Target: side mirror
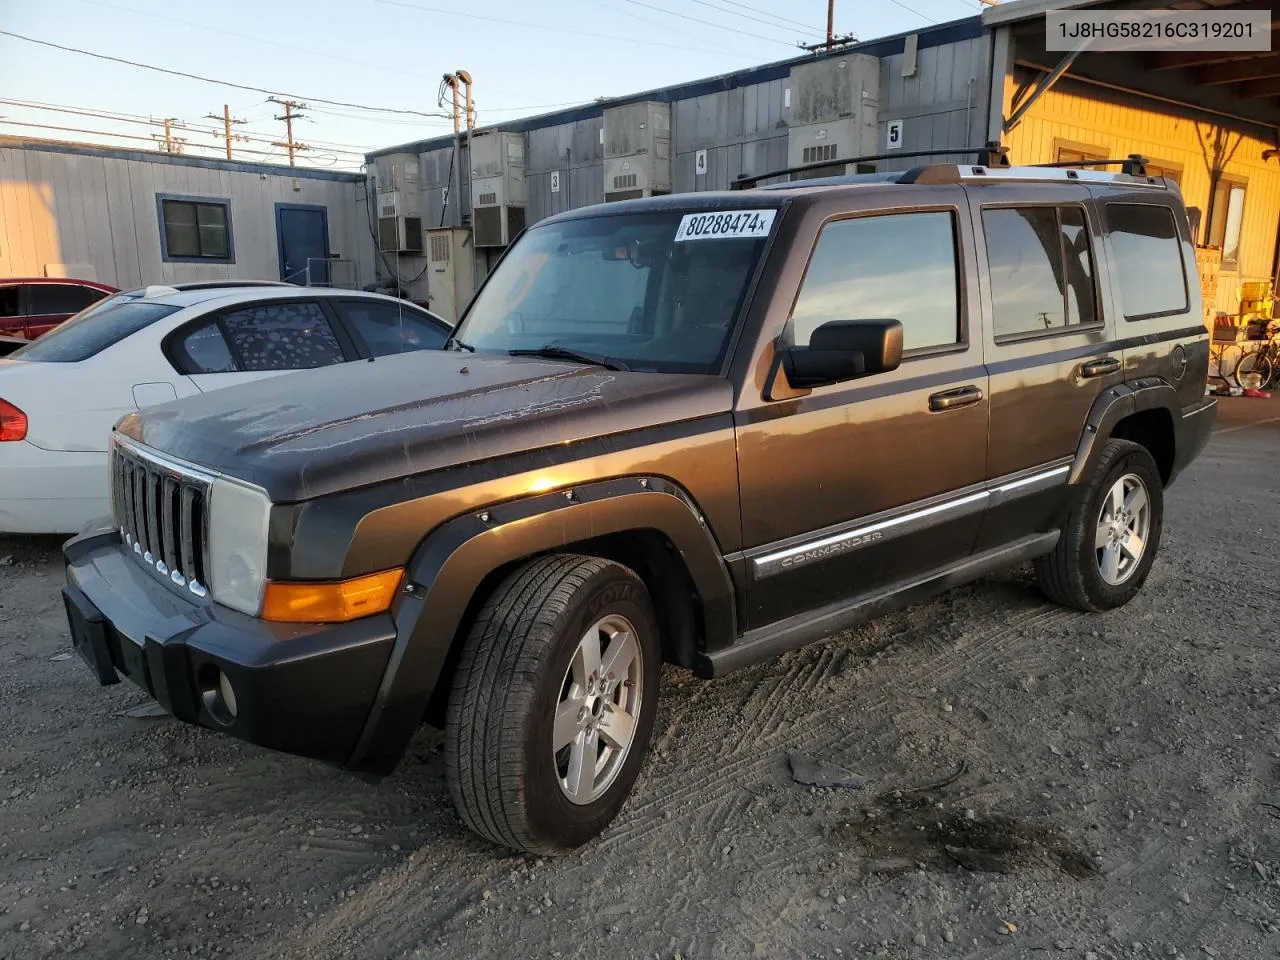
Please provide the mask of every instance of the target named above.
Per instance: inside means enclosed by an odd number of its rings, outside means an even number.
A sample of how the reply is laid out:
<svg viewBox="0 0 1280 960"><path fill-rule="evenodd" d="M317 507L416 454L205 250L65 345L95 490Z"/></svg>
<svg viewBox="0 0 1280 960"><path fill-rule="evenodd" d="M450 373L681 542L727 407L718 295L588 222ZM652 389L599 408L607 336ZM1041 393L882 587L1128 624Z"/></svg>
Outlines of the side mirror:
<svg viewBox="0 0 1280 960"><path fill-rule="evenodd" d="M868 319L862 320L832 321L822 324L811 333L809 346L788 348L781 351L781 360L789 384L796 389L826 385L893 370L901 364L903 333L901 323L894 319Z"/></svg>

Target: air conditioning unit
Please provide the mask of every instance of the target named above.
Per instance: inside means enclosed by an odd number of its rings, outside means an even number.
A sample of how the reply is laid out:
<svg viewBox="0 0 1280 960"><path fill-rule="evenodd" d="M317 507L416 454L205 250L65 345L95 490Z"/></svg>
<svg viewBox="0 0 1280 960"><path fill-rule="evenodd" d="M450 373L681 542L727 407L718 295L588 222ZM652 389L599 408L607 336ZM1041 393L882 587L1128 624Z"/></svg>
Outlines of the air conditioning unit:
<svg viewBox="0 0 1280 960"><path fill-rule="evenodd" d="M790 109L788 117L788 166L823 163L843 158L881 153L877 137L880 65L879 58L858 54L793 65L790 75ZM832 174L848 173L844 165L833 165ZM816 171L797 176L812 176L829 171Z"/></svg>
<svg viewBox="0 0 1280 960"><path fill-rule="evenodd" d="M604 198L605 202L668 194L671 189L671 129L669 104L647 101L605 109L604 114Z"/></svg>
<svg viewBox="0 0 1280 960"><path fill-rule="evenodd" d="M401 192L377 193L379 251L386 252L419 254L423 252L423 226L418 204L419 200L417 194L407 195Z"/></svg>
<svg viewBox="0 0 1280 960"><path fill-rule="evenodd" d="M385 253L419 254L423 252L423 227L421 215L419 160L416 154L392 154L375 158L374 171L375 180L379 250Z"/></svg>
<svg viewBox="0 0 1280 960"><path fill-rule="evenodd" d="M471 220L475 247L505 247L524 229L526 201L524 143L523 135L491 130L471 135L469 145L471 172Z"/></svg>

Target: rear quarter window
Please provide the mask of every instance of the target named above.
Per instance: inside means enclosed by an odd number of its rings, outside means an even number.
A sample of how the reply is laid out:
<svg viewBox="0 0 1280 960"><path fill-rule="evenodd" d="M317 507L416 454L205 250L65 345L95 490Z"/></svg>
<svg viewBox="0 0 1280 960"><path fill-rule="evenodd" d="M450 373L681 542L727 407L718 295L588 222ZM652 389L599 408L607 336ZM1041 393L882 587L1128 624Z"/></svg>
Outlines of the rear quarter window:
<svg viewBox="0 0 1280 960"><path fill-rule="evenodd" d="M1185 313L1189 305L1181 242L1172 210L1168 207L1149 204L1109 203L1105 206L1122 311L1128 321Z"/></svg>
<svg viewBox="0 0 1280 960"><path fill-rule="evenodd" d="M10 355L11 359L41 362L78 362L91 358L106 349L182 308L164 304L119 300L89 308Z"/></svg>

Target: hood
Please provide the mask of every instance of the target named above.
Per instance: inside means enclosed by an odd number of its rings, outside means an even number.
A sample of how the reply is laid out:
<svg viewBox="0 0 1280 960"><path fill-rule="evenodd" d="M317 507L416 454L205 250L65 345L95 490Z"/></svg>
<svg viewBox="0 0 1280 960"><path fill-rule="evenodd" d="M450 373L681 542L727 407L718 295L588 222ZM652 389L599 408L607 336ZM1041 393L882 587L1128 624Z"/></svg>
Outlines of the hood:
<svg viewBox="0 0 1280 960"><path fill-rule="evenodd" d="M273 377L163 404L123 418L117 430L166 454L262 486L276 503L295 502L354 488L507 455L728 412L732 405L732 388L726 380L715 376L611 371L575 363L440 351L421 351L364 362L354 362Z"/></svg>

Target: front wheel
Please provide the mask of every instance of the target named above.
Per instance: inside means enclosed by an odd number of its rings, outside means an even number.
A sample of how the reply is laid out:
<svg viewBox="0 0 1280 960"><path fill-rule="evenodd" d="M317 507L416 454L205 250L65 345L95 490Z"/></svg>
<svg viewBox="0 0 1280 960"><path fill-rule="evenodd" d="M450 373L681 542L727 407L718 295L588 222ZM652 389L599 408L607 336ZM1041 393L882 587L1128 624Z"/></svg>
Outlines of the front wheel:
<svg viewBox="0 0 1280 960"><path fill-rule="evenodd" d="M1054 601L1085 611L1103 611L1124 605L1137 594L1151 569L1161 536L1163 509L1163 484L1157 466L1147 448L1129 441L1113 439L1105 442L1091 475L1076 493L1055 551L1035 561L1035 571L1042 591Z"/></svg>
<svg viewBox="0 0 1280 960"><path fill-rule="evenodd" d="M574 555L549 555L526 563L508 575L488 599L465 640L449 701L446 728L446 769L450 791L460 815L471 829L495 842L527 853L552 854L576 848L601 832L617 815L638 775L648 747L656 711L661 649L655 614L645 584L628 568L604 559Z"/></svg>

